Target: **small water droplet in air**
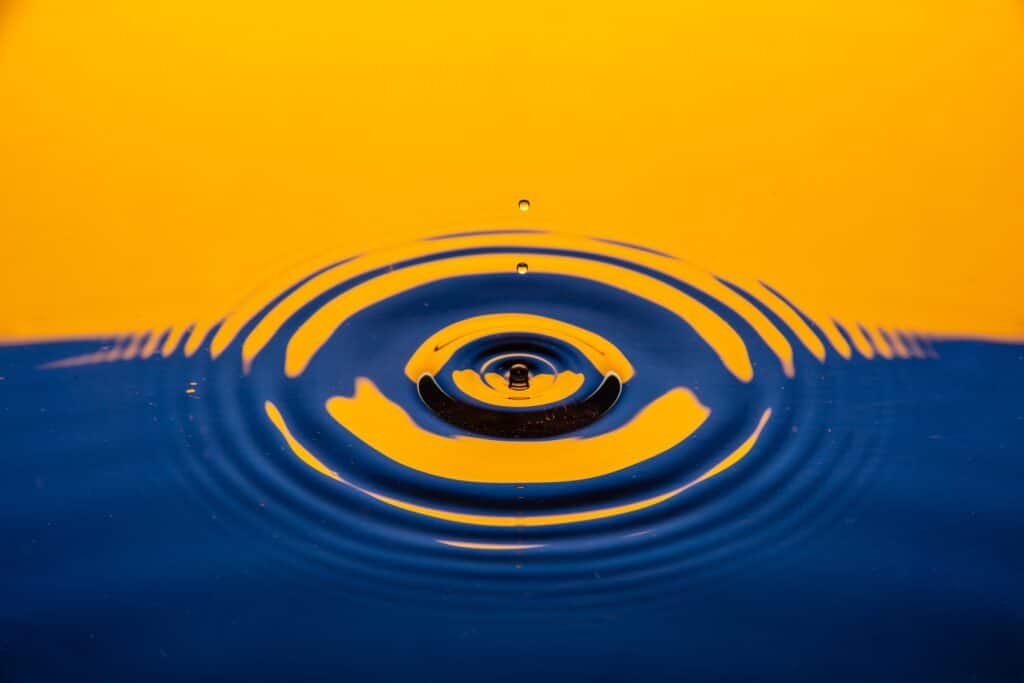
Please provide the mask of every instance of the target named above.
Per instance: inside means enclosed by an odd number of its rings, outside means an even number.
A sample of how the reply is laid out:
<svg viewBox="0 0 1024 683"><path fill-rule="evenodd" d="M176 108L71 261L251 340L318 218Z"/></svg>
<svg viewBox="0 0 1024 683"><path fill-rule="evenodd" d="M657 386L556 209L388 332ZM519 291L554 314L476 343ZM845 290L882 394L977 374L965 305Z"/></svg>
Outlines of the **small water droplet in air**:
<svg viewBox="0 0 1024 683"><path fill-rule="evenodd" d="M530 201L526 199L520 199L518 203L518 208L524 212L530 210Z"/></svg>
<svg viewBox="0 0 1024 683"><path fill-rule="evenodd" d="M518 274L523 275L527 274L529 269L527 262L521 262L516 265L516 270Z"/></svg>

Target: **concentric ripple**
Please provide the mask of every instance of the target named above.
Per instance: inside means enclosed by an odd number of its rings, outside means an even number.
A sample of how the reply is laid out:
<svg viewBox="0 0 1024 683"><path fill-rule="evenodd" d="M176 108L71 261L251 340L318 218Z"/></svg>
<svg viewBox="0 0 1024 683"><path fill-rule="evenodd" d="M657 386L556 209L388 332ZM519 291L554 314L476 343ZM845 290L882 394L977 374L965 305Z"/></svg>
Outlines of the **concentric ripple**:
<svg viewBox="0 0 1024 683"><path fill-rule="evenodd" d="M747 291L670 256L623 244L547 233L492 231L432 238L390 250L343 258L249 300L207 335L195 329L183 346L205 381L195 434L213 445L215 455L190 464L190 475L224 504L223 513L273 539L273 552L296 564L363 578L370 589L391 575L404 587L420 590L464 573L470 590L543 592L546 596L592 594L587 578L600 566L603 592L616 582L639 592L652 577L718 574L753 548L776 550L839 514L874 466L871 430L844 433L829 411L843 410L844 384L863 381L857 367L884 357L923 358L928 342L912 335L890 336L883 352L879 335L810 319L767 286Z"/></svg>

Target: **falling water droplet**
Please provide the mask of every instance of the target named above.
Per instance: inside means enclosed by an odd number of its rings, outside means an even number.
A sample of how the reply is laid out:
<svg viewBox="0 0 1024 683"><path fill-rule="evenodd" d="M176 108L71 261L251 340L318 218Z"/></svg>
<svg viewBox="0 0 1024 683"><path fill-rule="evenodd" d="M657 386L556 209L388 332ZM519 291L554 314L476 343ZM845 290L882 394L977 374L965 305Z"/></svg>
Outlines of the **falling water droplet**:
<svg viewBox="0 0 1024 683"><path fill-rule="evenodd" d="M516 270L518 274L523 275L527 274L529 269L527 262L521 262L516 265Z"/></svg>
<svg viewBox="0 0 1024 683"><path fill-rule="evenodd" d="M518 203L518 207L521 211L525 212L530 209L530 201L526 199L520 199Z"/></svg>

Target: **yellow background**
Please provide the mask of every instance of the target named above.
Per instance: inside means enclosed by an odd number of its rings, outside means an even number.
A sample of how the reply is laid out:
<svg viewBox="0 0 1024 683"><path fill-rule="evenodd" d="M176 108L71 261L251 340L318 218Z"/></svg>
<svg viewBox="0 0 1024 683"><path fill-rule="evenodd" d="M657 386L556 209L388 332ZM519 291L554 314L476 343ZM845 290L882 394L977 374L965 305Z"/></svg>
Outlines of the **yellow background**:
<svg viewBox="0 0 1024 683"><path fill-rule="evenodd" d="M764 278L807 308L873 324L947 333L1024 337L1024 3L1019 0L684 0L675 2L355 3L338 2L92 1L0 0L0 337L15 338L136 330L222 315L246 292L297 260L338 244L353 252L439 232L500 227L535 227L628 240L669 251L731 278ZM521 196L533 202L526 214L515 207Z"/></svg>

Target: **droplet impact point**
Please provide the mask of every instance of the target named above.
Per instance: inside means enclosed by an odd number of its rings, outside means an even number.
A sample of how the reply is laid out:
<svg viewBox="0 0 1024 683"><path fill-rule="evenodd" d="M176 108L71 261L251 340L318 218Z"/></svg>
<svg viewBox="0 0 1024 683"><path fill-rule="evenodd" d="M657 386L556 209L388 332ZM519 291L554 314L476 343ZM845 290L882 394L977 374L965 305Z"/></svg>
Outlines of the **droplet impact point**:
<svg viewBox="0 0 1024 683"><path fill-rule="evenodd" d="M508 375L508 387L510 390L523 391L530 389L530 375L528 367L521 363L516 363L510 367Z"/></svg>
<svg viewBox="0 0 1024 683"><path fill-rule="evenodd" d="M517 264L516 268L517 274L524 275L528 273L529 267L526 262L521 262Z"/></svg>

